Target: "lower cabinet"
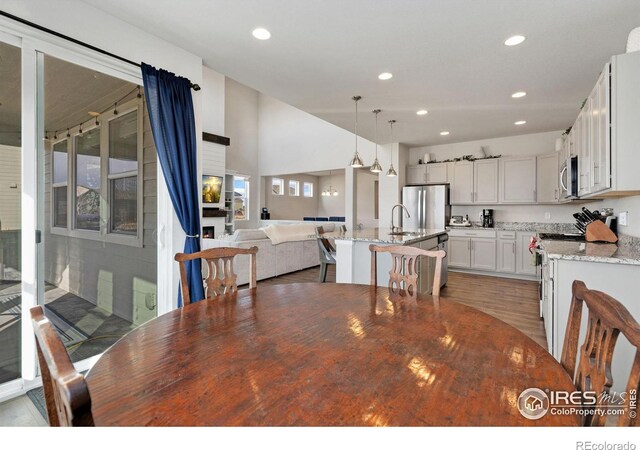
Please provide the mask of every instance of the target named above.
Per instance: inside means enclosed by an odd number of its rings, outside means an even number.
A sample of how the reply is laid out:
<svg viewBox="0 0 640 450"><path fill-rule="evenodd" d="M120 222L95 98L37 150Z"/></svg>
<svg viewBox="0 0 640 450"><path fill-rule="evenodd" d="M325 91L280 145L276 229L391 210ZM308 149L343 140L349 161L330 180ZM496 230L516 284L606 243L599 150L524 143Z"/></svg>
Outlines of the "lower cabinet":
<svg viewBox="0 0 640 450"><path fill-rule="evenodd" d="M469 269L481 271L516 274L528 277L537 275L537 267L534 265L535 261L528 249L530 237L536 233L529 231L523 232L483 229L484 230L474 229L468 230L452 229L449 234L448 266L452 268Z"/></svg>
<svg viewBox="0 0 640 450"><path fill-rule="evenodd" d="M495 232L490 232L493 236L484 237L484 230L463 232L470 237L467 237L450 235L449 242L449 267L455 267L494 271L496 270L496 247Z"/></svg>
<svg viewBox="0 0 640 450"><path fill-rule="evenodd" d="M500 238L498 241L498 263L497 272L516 273L516 239L504 239Z"/></svg>
<svg viewBox="0 0 640 450"><path fill-rule="evenodd" d="M517 232L516 253L516 273L524 275L537 275L537 267L535 264L535 256L529 250L530 237L536 233L528 231L530 232Z"/></svg>
<svg viewBox="0 0 640 450"><path fill-rule="evenodd" d="M471 255L470 238L458 237L449 237L449 266L453 267L470 268L471 260L470 253Z"/></svg>

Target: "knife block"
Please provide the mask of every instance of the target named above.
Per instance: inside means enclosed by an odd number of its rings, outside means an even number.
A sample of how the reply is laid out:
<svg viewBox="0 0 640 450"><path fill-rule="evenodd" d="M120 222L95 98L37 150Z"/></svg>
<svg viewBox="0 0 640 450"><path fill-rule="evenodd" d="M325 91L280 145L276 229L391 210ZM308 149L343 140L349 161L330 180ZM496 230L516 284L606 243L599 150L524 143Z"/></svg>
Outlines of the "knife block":
<svg viewBox="0 0 640 450"><path fill-rule="evenodd" d="M594 242L598 241L601 242L616 243L618 239L616 235L612 232L610 228L605 225L605 223L600 220L595 220L587 225L586 228L585 239L589 242Z"/></svg>

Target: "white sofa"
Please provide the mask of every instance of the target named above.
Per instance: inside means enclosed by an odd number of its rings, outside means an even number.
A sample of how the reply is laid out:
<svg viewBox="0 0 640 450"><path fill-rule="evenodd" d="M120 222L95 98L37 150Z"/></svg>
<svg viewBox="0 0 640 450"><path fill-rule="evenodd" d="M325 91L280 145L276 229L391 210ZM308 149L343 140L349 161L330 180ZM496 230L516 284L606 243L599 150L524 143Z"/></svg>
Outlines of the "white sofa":
<svg viewBox="0 0 640 450"><path fill-rule="evenodd" d="M225 247L250 248L254 246L258 248L257 259L257 281L320 265L317 239L308 236L315 234L315 226L310 224L301 225L297 224L277 224L260 229L237 230L233 235L222 238L202 240L202 249ZM237 284L240 285L249 283L249 255L239 255L234 258L234 271L237 275ZM277 231L277 235L273 241L266 234L274 235L269 231ZM330 232L332 227L328 226L325 231ZM284 238L285 242L281 242Z"/></svg>

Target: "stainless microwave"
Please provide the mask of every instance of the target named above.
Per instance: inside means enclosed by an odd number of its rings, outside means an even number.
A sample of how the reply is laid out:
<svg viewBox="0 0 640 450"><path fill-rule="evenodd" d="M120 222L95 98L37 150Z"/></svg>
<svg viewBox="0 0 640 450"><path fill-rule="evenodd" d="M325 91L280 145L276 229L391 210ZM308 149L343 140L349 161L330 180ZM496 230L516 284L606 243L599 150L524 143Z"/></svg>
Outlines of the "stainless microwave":
<svg viewBox="0 0 640 450"><path fill-rule="evenodd" d="M562 165L560 171L561 199L574 199L578 198L578 156L570 156Z"/></svg>

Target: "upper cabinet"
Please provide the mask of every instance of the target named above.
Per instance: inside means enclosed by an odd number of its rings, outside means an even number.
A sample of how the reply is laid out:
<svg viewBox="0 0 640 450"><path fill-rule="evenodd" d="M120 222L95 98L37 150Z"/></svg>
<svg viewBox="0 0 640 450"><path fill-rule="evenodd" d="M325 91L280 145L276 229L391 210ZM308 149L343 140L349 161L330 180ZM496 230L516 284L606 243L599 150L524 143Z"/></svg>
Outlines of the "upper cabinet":
<svg viewBox="0 0 640 450"><path fill-rule="evenodd" d="M537 177L537 197L536 199L538 203L559 203L559 153L554 152L547 154L538 156L537 159L536 169Z"/></svg>
<svg viewBox="0 0 640 450"><path fill-rule="evenodd" d="M536 156L528 156L526 157L518 157L500 158L499 178L500 182L500 203L536 203Z"/></svg>
<svg viewBox="0 0 640 450"><path fill-rule="evenodd" d="M498 159L486 159L482 160L474 161L473 165L474 169L474 203L479 204L496 204L498 201Z"/></svg>
<svg viewBox="0 0 640 450"><path fill-rule="evenodd" d="M426 183L449 183L449 169L450 163L432 163L430 164L426 164Z"/></svg>
<svg viewBox="0 0 640 450"><path fill-rule="evenodd" d="M474 204L474 162L468 161L457 161L451 166L453 172L451 180L450 193L450 201L452 205L469 204Z"/></svg>
<svg viewBox="0 0 640 450"><path fill-rule="evenodd" d="M406 185L418 185L426 183L426 169L427 165L423 164L417 165L408 165L406 169Z"/></svg>
<svg viewBox="0 0 640 450"><path fill-rule="evenodd" d="M640 52L632 52L612 57L610 63L605 65L574 126L574 143L578 157L579 172L579 196L589 198L619 197L640 194L640 178L637 171L640 166L640 153L637 149L640 138L640 77Z"/></svg>

